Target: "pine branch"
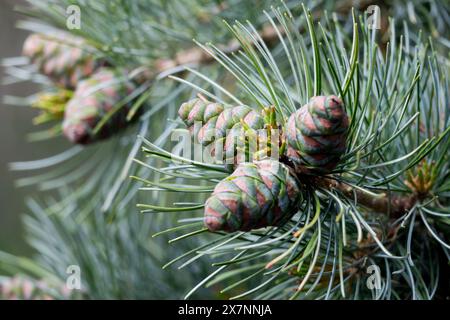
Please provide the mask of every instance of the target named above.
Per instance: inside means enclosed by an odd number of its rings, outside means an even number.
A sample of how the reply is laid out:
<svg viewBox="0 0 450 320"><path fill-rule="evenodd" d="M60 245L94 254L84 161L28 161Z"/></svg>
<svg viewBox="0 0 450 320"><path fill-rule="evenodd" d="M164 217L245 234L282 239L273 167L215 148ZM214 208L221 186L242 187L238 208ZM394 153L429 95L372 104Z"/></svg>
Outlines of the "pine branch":
<svg viewBox="0 0 450 320"><path fill-rule="evenodd" d="M340 191L343 195L361 205L369 208L377 212L386 214L391 218L395 219L412 209L419 199L418 195L414 193L403 196L397 195L393 195L386 193L376 193L369 192L361 188L356 188L329 177L324 177L322 178L315 178L314 182L318 187L322 187L328 189Z"/></svg>
<svg viewBox="0 0 450 320"><path fill-rule="evenodd" d="M141 71L151 73L151 86L144 97L153 107L142 117L150 123L148 136L161 148L172 126L164 126L165 119L174 117L173 109L187 84L220 102L229 98L260 106L275 105L287 115L311 97L312 85L323 93L341 93L354 122L350 132L348 152L339 170L344 176L316 177L317 191L306 194L297 214L283 225L266 230L254 230L245 234L217 234L218 238L207 242L200 238L197 248L191 249L195 242L177 240L194 239L205 229L183 232L200 225L202 218L194 215L178 221L181 225L158 233L180 232L170 242L177 242L175 257L166 266L178 261L183 263L180 268L197 263L196 269L206 270L204 255L211 255L220 269L200 282L201 272L195 272L192 280L208 286L224 280L237 280L221 292L237 287L245 292L235 297L242 297L263 289L258 298L288 298L295 289L294 297L317 298L353 298L376 298L409 297L410 285L412 298L433 298L433 285L439 274L435 261L434 238L444 247L438 224L448 221L448 159L441 150L449 150L449 139L441 141L440 148L433 153L420 142L449 126L437 116L448 105L446 81L426 50L418 47L417 59L412 60L409 43L418 42L411 31L397 47L393 32L388 50L378 53L374 45L375 32L362 30L361 52L356 42L349 60L345 50L351 42L347 26L333 17L336 25L324 24L323 34L317 33L319 43L310 50L311 39L305 37L304 16L274 10L272 15L266 14L273 26L261 28L266 19L247 19L259 21L255 27L238 23L235 32L249 42L230 41L210 25L206 27L196 23L202 17L188 10L178 12L177 7L147 4L151 15L141 16L144 6L123 2L118 12L127 14L130 28L123 32L107 6L85 10L83 29L78 34L88 40L116 66L125 66L130 69L143 65ZM96 157L70 167L66 164L59 173L21 181L28 185L45 179L44 188L53 189L80 180L80 190L61 191L62 201L47 201L45 209L34 206L36 217L28 220L32 240L42 259L58 275L65 276L65 270L59 268L62 260L72 263L73 257L89 272L89 293L91 297L148 297L161 291L173 292L191 285L186 277L168 276L167 281L155 282L155 293L148 290L148 274L157 279L167 279L158 273L160 260L165 256L164 246L158 242L147 248L148 234L161 225L145 218L128 217L138 190L147 192L143 212L185 212L203 207L199 193L208 193L225 172L198 162L158 169L161 160L168 162L174 159L169 152L144 150L151 159L141 163L145 171L129 166L141 141L137 141L131 150L118 148L129 144L122 140L98 150ZM217 58L237 79L238 88L226 86L204 76L199 78L208 80L205 86L192 81L199 72L184 73L181 85L172 87L167 83L155 87L164 74L177 72L187 64L207 65ZM422 199L404 180L408 169L429 153L428 159L436 161L438 177L430 194L444 200L445 207L435 207L436 201L415 205ZM368 292L361 281L354 284L353 279L362 274L365 261L385 267L387 276L391 270L400 270L385 278L387 289L380 293ZM410 210L403 220L406 228L381 225L375 210L395 218ZM206 39L227 45L209 47L216 56L197 48L185 49L194 35L202 42ZM115 191L108 194L110 214L97 216L98 206L114 181ZM347 14L352 1L330 2L330 9ZM139 176L139 184L120 187L126 174ZM386 192L391 186L395 195L365 191L377 186ZM325 17L319 10L325 8L322 4L312 9L314 19ZM270 271L264 269L267 257L278 262ZM135 266L127 275L120 273L122 263ZM417 228L421 217L432 238ZM59 17L56 11L48 10L46 2L35 1L37 5ZM421 81L414 74L416 64L422 65ZM371 1L359 1L359 9L363 10ZM269 274L267 281L251 277ZM81 180L87 174L95 171L93 178ZM219 272L227 266L234 267L230 272ZM102 254L106 242L109 248L107 256ZM157 140L154 135L162 130L166 130ZM258 12L252 3L249 12ZM170 203L167 208L155 202ZM63 21L51 23L62 27ZM54 253L66 252L61 258ZM409 48L403 54L402 44ZM367 244L363 232L368 231ZM341 3L348 8L339 10Z"/></svg>
<svg viewBox="0 0 450 320"><path fill-rule="evenodd" d="M209 64L215 61L214 57L198 46L195 47L179 51L174 58L163 58L155 60L154 70L146 76L149 80L157 75L170 69L189 64L200 65ZM285 35L284 29L281 26L265 25L259 34L264 43L270 47L279 42L279 37ZM348 14L353 7L357 10L362 10L374 1L359 1L356 5L351 1L343 1L336 4L335 12L338 12ZM240 42L233 38L227 45L218 45L218 48L222 50L225 54L230 55L241 50ZM312 14L312 19L317 19L324 15L321 10L315 10ZM297 31L301 33L305 31L305 26L302 24Z"/></svg>
<svg viewBox="0 0 450 320"><path fill-rule="evenodd" d="M434 262L438 252L427 249L448 245L437 224L446 215L434 200L437 196L446 205L446 157L443 153L449 145L446 107L445 88L439 80L447 77L434 65L435 59L422 59L409 53L410 40L401 38L398 45L395 32L390 33L390 44L385 55L375 43L377 33L369 28L367 20L360 18L362 29L354 29L352 40L349 36L352 32L336 19L331 23L327 18L321 34L315 31L314 24L303 21L303 28L308 27L309 37L305 37L289 14L274 9L272 25L284 34L280 46L272 48L264 44L253 26L239 23L228 27L243 46L231 59L229 53L211 44L202 46L235 77L238 88L232 91L204 75L194 71L206 84L192 83L191 86L218 103L226 103L227 97L239 104L255 106L255 110L273 105L286 132L302 132L295 122L286 122L286 118L311 99L313 94L339 93L351 121L347 139L348 144L339 164L328 171L329 176L301 170L301 162L280 161L294 168L304 188L296 213L285 222L275 227L264 229L255 228L244 233L217 232L217 242L209 243L172 260L170 264L184 260L183 267L204 256L221 256L213 264L221 267L197 285L194 290L209 281L236 280L223 291L246 282L252 288L232 298L241 298L259 292L255 299L316 298L390 299L393 295L397 298L430 299L435 295L432 288L439 270ZM219 182L203 169L204 164L186 160L184 168L169 163L178 153L163 152L146 143L145 153L157 157L164 157L167 163L158 173L170 172L170 176L154 175L154 181L145 182L148 190L164 193L175 191L166 179L190 179L188 184L176 184L176 191L184 202L175 201L180 207L150 204L147 212L188 211L194 207L184 199L186 193L196 193L195 187L207 183L204 194ZM383 280L391 287L383 292L372 292L354 280L364 276L367 264L380 266L387 275ZM215 199L226 199L240 207L241 199L228 197L226 187L217 190L225 190L222 198L211 195L205 203L204 220L221 209ZM191 227L188 223L203 220L195 214L171 230ZM190 238L205 230L186 232L175 239ZM427 47L420 43L417 50L426 53ZM195 209L202 208L202 201L197 199ZM291 161L296 154L290 153L285 156ZM428 232L423 232L419 215ZM431 75L435 79L433 83L426 81ZM390 270L403 270L393 275ZM255 267L249 275L248 266ZM441 92L436 97L431 93L436 91ZM245 184L242 190L252 190ZM355 16L353 27L358 28ZM425 129L419 130L423 120ZM222 272L227 267L234 270ZM432 280L424 280L428 274Z"/></svg>
<svg viewBox="0 0 450 320"><path fill-rule="evenodd" d="M204 65L209 64L215 61L214 57L198 46L191 48L179 51L174 58L165 58L157 59L154 64L154 68L149 73L144 76L148 79L152 79L157 75L171 69L185 65ZM276 28L269 26L265 26L260 34L266 44L274 44L278 38ZM230 55L241 49L240 43L235 38L225 45L218 46L225 54Z"/></svg>

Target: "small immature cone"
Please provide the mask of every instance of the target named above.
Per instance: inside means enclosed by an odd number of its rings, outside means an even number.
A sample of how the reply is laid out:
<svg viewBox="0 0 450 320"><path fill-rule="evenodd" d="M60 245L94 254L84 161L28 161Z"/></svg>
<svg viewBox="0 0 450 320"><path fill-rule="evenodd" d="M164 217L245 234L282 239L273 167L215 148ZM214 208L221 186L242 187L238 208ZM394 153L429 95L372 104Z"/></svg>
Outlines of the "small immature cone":
<svg viewBox="0 0 450 320"><path fill-rule="evenodd" d="M223 155L227 159L233 158L236 154L236 138L243 136L244 132L242 122L251 129L258 130L264 128L264 119L258 112L247 106L242 106L225 107L224 105L207 101L197 98L182 104L179 110L179 115L182 120L202 145L207 146L214 143L215 139L223 139L224 145ZM194 132L194 123L198 121L202 125L198 132Z"/></svg>
<svg viewBox="0 0 450 320"><path fill-rule="evenodd" d="M66 299L70 297L70 290L62 286L60 287L51 287L43 281L38 281L20 276L11 277L0 279L0 300L53 300L55 295L59 298L62 298Z"/></svg>
<svg viewBox="0 0 450 320"><path fill-rule="evenodd" d="M136 84L128 79L126 71L107 68L101 68L90 77L80 82L72 98L67 104L65 111L63 125L63 133L71 142L79 144L88 144L100 140L105 139L116 133L130 124L126 117L134 101L130 101L124 104L124 99L136 89ZM93 131L97 125L110 110L118 108L96 134Z"/></svg>
<svg viewBox="0 0 450 320"><path fill-rule="evenodd" d="M275 160L267 159L251 163L247 162L239 164L235 171L228 177L219 182L205 204L205 214L204 221L207 228L211 231L220 231L233 232L238 230L245 231L275 225L296 212L298 204L302 197L299 183L292 173L290 168Z"/></svg>
<svg viewBox="0 0 450 320"><path fill-rule="evenodd" d="M313 171L325 173L330 171L335 168L341 156L346 151L346 137L349 124L349 121L341 99L333 95L329 96L317 96L310 99L309 103L303 106L288 118L286 134L288 144L287 155L296 165L309 167L305 171Z"/></svg>
<svg viewBox="0 0 450 320"><path fill-rule="evenodd" d="M31 59L31 62L37 66L39 72L47 76L58 85L68 89L74 89L79 81L91 75L95 70L103 64L91 54L81 48L86 46L83 40L68 34L58 33L50 36L42 34L31 34L26 40L23 47L23 54Z"/></svg>

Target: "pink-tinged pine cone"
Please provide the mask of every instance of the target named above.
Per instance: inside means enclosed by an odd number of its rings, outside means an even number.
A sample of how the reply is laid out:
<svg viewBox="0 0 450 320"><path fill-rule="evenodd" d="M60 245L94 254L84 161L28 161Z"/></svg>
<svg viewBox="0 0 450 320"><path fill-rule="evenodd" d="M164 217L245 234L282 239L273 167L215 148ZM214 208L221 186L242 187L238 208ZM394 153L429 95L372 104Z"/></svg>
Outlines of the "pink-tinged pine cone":
<svg viewBox="0 0 450 320"><path fill-rule="evenodd" d="M302 198L299 181L295 177L289 167L275 160L268 159L251 163L241 163L230 176L224 179L217 184L212 195L206 200L204 222L209 231L220 231L233 232L238 230L245 231L275 225L287 219L297 211L298 205Z"/></svg>
<svg viewBox="0 0 450 320"><path fill-rule="evenodd" d="M25 40L23 48L23 54L30 58L31 62L38 68L39 72L50 78L55 84L67 89L74 89L79 81L89 76L104 63L94 57L93 54L85 50L86 46L84 40L65 33L58 33L50 35L38 34L32 34Z"/></svg>
<svg viewBox="0 0 450 320"><path fill-rule="evenodd" d="M336 167L341 156L346 151L346 139L349 121L341 99L336 96L333 95L329 96L317 96L310 99L309 103L303 106L288 118L286 133L288 145L287 155L295 164L303 167L305 172L319 172L324 173L329 172Z"/></svg>
<svg viewBox="0 0 450 320"><path fill-rule="evenodd" d="M71 298L72 294L64 285L50 285L44 281L40 280L36 280L22 276L17 275L13 277L6 277L0 278L0 300L42 300L65 299Z"/></svg>
<svg viewBox="0 0 450 320"><path fill-rule="evenodd" d="M125 71L117 70L109 68L101 68L90 77L80 82L72 98L67 104L65 111L63 125L63 133L71 142L79 144L89 144L96 141L108 138L130 124L126 118L135 100L124 103L124 99L136 89L136 84L128 79ZM112 115L95 135L94 129L108 112L114 109L115 111ZM137 119L136 114L133 119Z"/></svg>
<svg viewBox="0 0 450 320"><path fill-rule="evenodd" d="M191 100L182 104L178 112L181 119L199 142L204 146L209 146L214 143L217 139L223 139L223 160L233 164L237 164L237 139L242 139L245 135L244 125L252 130L258 130L263 129L265 124L262 115L248 106L236 106L226 107L219 103L215 103L196 98ZM201 126L197 132L194 132L194 126L195 122L199 122Z"/></svg>

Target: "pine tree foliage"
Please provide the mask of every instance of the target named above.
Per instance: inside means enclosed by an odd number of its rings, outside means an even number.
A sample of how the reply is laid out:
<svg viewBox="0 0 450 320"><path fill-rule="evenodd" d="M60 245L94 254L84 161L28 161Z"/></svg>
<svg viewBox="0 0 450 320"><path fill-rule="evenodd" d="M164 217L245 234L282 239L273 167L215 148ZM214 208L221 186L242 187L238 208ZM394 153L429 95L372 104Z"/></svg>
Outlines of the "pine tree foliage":
<svg viewBox="0 0 450 320"><path fill-rule="evenodd" d="M75 211L80 206L74 206L63 211L66 219L62 220L56 216L49 214L47 207L32 201L28 204L33 211L34 216L25 218L25 223L29 230L30 243L40 252L46 250L50 253L63 252L64 255L44 254L39 257L39 265L50 271L60 279L67 279L67 266L75 265L79 266L82 273L82 291L86 298L101 299L143 299L147 298L158 299L173 297L173 292L184 292L195 283L196 276L189 276L181 272L176 275L161 271L161 266L167 258L164 248L162 239L153 239L148 237L148 231L153 229L155 225L165 225L158 218L135 215L121 218L113 223L104 219L104 214L99 210L90 213L95 215L91 223L80 224L77 220L77 216L69 211ZM198 293L197 298L204 297L212 294L205 290ZM195 271L200 274L204 273L203 266L197 266ZM47 234L53 235L45 240ZM56 214L62 214L59 209ZM119 220L127 218L126 222ZM175 249L181 254L181 250ZM89 238L89 242L84 241Z"/></svg>
<svg viewBox="0 0 450 320"><path fill-rule="evenodd" d="M37 187L41 192L40 199L29 201L31 215L25 219L31 243L38 253L38 269L45 268L45 276L56 275L63 281L67 278L66 267L72 264L83 264L82 269L94 272L84 283L84 298L122 298L177 297L190 286L202 268L193 273L184 272L178 280L162 272L159 262L165 257L166 251L157 248L162 239L148 240L148 233L166 222L148 217L133 217L134 222L128 221L128 213L135 212L136 188L128 182L128 175L133 173L132 161L139 149L142 141L134 141L136 136L149 134L162 146L175 124L165 121L176 117L176 107L191 90L187 85L165 80L165 76L181 68L165 64L174 60L178 51L193 47L192 37L206 35L204 39L214 36L218 41L226 43L229 36L212 17L223 14L223 18L237 18L241 13L250 14L256 6L243 1L231 1L225 4L228 11L219 4L208 4L204 1L192 2L188 7L181 1L167 3L163 1L103 1L78 3L82 13L82 28L67 35L65 10L73 1L30 1L30 6L18 10L31 16L29 20L21 22L20 27L44 35L46 40L53 41L56 34L65 34L67 41L57 38L59 45L72 48L73 39L81 39L83 52L111 67L129 70L128 79L139 80L140 85L125 98L133 97L127 120L139 114L139 122L104 142L86 146L65 146L61 153L40 160L12 163L11 169L30 173L16 182L19 187ZM22 81L32 81L43 86L43 92L24 98L6 97L7 102L16 105L31 105L43 111L35 123L45 128L30 135L30 141L53 139L62 133L62 114L68 101L75 95L72 88L61 88L26 59L21 57L4 60L8 76L4 78L6 84ZM27 272L36 277L44 277L42 273L34 273L34 267L22 271L20 258L12 258L2 264L2 269L12 275L15 266L20 272ZM110 246L105 252L105 243L117 243L117 246ZM141 270L131 272L129 264ZM139 240L132 238L136 234L143 234ZM132 257L124 254L126 246ZM98 89L108 89L103 83ZM165 283L155 284L166 277ZM83 241L94 237L97 241ZM100 120L100 125L108 123Z"/></svg>
<svg viewBox="0 0 450 320"><path fill-rule="evenodd" d="M290 10L275 8L269 18L280 37L280 46L271 51L252 24L237 22L227 27L241 44L242 50L231 58L213 44L198 44L216 59L232 76L236 84L232 93L221 83L212 81L207 75L191 70L203 83L193 82L192 86L213 101L224 103L231 101L258 109L274 105L281 123L285 123L288 116L315 95L339 93L350 119L347 148L339 163L327 176L315 175L317 180L304 181L303 201L298 204L297 212L288 222L275 227L232 233L215 232L215 236L194 250L173 259L169 263L191 264L207 256L213 259L214 268L209 275L190 291L187 297L201 286L223 283L222 293L244 287L231 298L282 299L308 298L395 299L429 299L434 297L442 274L439 257L449 260L449 137L448 65L440 65L432 41L418 39L413 48L407 34L398 38L393 28L385 53L376 44L377 30L368 28L364 17L353 17L353 34L336 20L327 20L325 24L315 25L309 12L305 11L300 22L309 33L308 39L297 32L299 25ZM145 140L143 153L163 160L167 164L158 170L154 180L144 181L152 190L182 194L204 192L207 197L218 181L231 173L220 163L212 164L186 158L176 152L168 152ZM202 227L204 200L196 203L172 205L147 203L139 205L146 212L183 212L183 217L192 211L191 218L167 231L177 232L175 240L190 239L207 230ZM382 272L379 290L370 290L365 283L367 266L375 266Z"/></svg>
<svg viewBox="0 0 450 320"><path fill-rule="evenodd" d="M86 146L65 146L61 153L40 160L12 163L12 169L30 173L17 181L18 186L38 188L42 194L27 202L31 212L25 219L30 243L38 254L33 261L0 253L0 268L8 274L24 273L56 283L65 282L67 265L79 264L84 272L82 298L248 297L262 299L283 298L406 298L427 299L435 297L449 259L449 161L448 41L444 34L449 25L449 8L438 1L422 0L412 6L406 1L382 1L380 5L395 16L403 17L406 8L406 23L393 20L380 33L368 28L365 16L348 15L351 5L346 1L309 1L304 5L311 10L313 18L295 1L282 2L229 0L225 1L136 1L29 1L30 6L18 9L31 17L19 26L53 40L56 33L67 32L65 10L71 4L79 5L82 13L82 29L70 30L70 36L80 39L83 51L110 68L127 70L126 80L139 83L110 113L103 114L93 132L100 132L114 113L126 106L127 128L103 141ZM199 93L209 100L228 106L245 105L261 115L268 106L273 106L280 124L314 96L335 94L341 97L351 121L346 152L327 180L318 174L319 183L305 183L298 209L288 222L274 227L246 232L208 234L203 226L202 212L206 200L217 184L231 173L231 167L187 159L171 148L170 133L182 123L176 119L178 106ZM75 88L62 88L26 59L21 57L4 60L7 75L5 84L30 80L43 86L43 92L25 98L7 97L8 104L36 106L42 113L34 121L43 128L29 136L32 141L54 139L62 134L62 119L66 104L73 98ZM382 271L382 290L367 290L365 278L368 265L377 265ZM407 212L396 212L395 199L410 199ZM375 200L374 208L363 203ZM136 202L143 213L136 215ZM140 157L141 146L146 157Z"/></svg>

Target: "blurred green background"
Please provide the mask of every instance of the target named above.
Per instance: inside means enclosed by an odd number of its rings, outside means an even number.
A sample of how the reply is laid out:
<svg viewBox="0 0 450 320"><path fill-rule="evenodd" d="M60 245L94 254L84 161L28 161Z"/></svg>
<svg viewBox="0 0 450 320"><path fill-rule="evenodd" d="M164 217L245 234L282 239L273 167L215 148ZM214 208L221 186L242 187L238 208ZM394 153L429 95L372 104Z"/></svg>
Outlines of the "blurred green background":
<svg viewBox="0 0 450 320"><path fill-rule="evenodd" d="M0 86L0 250L18 254L29 255L31 252L24 239L21 217L27 210L24 200L28 195L32 196L37 191L30 188L15 188L15 180L31 172L11 172L8 166L10 162L40 159L49 155L61 148L61 144L53 141L26 143L27 134L33 131L32 119L36 114L29 108L7 105L3 102L5 95L24 96L34 93L37 89L32 84L26 83L13 84L15 85ZM0 52L0 59L21 55L22 44L27 35L25 31L16 28L16 24L22 17L14 11L14 6L19 4L23 1L11 0L1 0L0 5ZM0 67L0 78L2 82L5 75L2 67Z"/></svg>

